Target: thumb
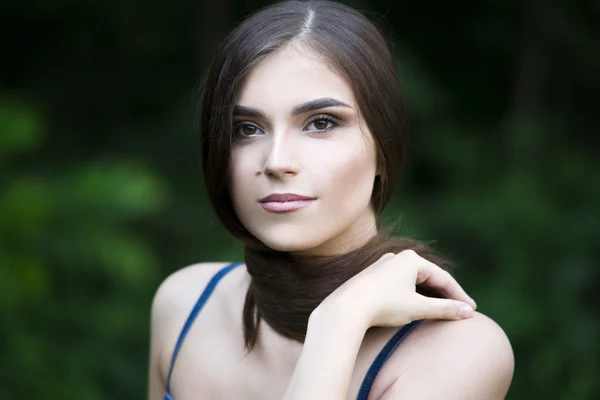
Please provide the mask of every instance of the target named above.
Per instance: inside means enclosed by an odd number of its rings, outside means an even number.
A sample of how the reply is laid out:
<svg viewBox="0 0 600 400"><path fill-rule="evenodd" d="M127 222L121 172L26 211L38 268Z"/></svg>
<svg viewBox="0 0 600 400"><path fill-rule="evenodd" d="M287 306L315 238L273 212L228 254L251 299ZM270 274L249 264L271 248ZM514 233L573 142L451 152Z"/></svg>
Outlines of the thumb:
<svg viewBox="0 0 600 400"><path fill-rule="evenodd" d="M417 294L419 296L416 319L434 319L453 320L469 318L473 316L474 311L472 307L467 303L459 301L440 298L433 298Z"/></svg>

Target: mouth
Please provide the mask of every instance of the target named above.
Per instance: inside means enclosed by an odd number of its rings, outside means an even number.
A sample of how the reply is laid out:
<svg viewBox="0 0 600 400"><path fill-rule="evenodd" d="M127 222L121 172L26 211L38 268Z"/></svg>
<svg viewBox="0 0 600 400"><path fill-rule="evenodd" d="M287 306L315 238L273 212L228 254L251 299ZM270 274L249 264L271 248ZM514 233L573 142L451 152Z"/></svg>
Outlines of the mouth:
<svg viewBox="0 0 600 400"><path fill-rule="evenodd" d="M313 197L309 197L291 193L286 193L282 194L272 194L258 201L260 204L266 211L277 213L291 212L306 207L317 200Z"/></svg>

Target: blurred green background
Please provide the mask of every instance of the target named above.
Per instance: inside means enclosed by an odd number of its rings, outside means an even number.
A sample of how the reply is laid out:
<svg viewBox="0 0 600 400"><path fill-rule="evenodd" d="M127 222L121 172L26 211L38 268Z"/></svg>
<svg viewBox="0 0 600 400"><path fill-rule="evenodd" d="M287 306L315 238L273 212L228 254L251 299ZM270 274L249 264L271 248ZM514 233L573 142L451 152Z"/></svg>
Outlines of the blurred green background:
<svg viewBox="0 0 600 400"><path fill-rule="evenodd" d="M152 0L116 2L12 0L0 4L0 312L0 399L143 399L146 395L149 314L152 295L163 278L177 269L198 261L241 260L241 249L220 226L208 204L202 184L194 125L197 83L216 44L242 16L270 2L255 0L238 0L161 2ZM395 33L395 54L411 117L412 139L409 164L403 183L386 212L386 217L403 217L402 232L423 240L435 240L436 247L460 264L456 276L485 312L506 330L515 351L516 369L508 399L600 399L599 261L600 257L600 150L598 102L600 83L600 2L492 0L436 3L384 0L363 3L347 1L380 16Z"/></svg>

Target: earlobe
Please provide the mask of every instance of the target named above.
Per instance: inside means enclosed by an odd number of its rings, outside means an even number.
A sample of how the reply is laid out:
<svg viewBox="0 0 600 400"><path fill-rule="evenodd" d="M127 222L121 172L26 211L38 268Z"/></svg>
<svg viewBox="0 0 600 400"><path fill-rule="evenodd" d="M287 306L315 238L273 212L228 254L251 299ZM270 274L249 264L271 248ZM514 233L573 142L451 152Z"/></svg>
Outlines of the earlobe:
<svg viewBox="0 0 600 400"><path fill-rule="evenodd" d="M385 164L380 160L378 160L376 164L376 177L378 177L381 179L384 174L385 170Z"/></svg>

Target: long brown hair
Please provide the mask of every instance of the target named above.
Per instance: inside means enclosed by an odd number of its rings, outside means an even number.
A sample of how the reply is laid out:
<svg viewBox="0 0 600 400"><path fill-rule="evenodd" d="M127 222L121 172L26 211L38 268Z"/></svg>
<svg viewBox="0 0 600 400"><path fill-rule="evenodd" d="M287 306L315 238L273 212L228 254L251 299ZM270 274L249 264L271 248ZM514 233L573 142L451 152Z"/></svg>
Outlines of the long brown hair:
<svg viewBox="0 0 600 400"><path fill-rule="evenodd" d="M408 138L406 113L391 53L381 33L369 19L353 8L326 0L311 1L284 1L267 7L251 15L232 31L217 50L205 80L199 121L203 172L209 198L220 220L230 232L244 243L244 257L251 281L246 297L243 313L244 338L247 350L251 350L256 343L260 318L285 337L304 341L309 315L333 290L378 259L383 253L412 249L442 267L450 263L439 257L425 244L406 238L392 237L387 229L380 227L376 236L363 246L346 254L326 257L299 256L273 250L264 245L245 228L236 215L229 192L229 168L233 126L232 111L241 86L252 68L267 56L293 42L300 42L320 54L328 66L345 78L353 90L360 113L373 136L380 175L374 181L371 204L376 215L380 215L388 202L405 162Z"/></svg>

